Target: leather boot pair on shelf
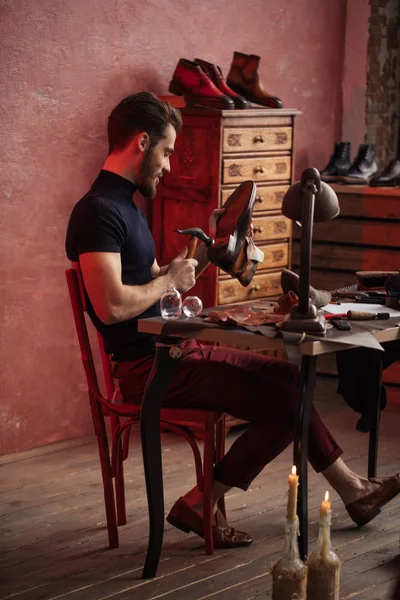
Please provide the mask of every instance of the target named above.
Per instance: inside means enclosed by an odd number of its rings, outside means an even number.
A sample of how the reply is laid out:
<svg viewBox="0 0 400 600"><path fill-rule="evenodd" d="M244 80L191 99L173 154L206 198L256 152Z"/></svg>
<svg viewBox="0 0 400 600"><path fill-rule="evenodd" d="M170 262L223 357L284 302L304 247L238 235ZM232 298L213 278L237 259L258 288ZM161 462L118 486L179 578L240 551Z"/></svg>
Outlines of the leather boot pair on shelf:
<svg viewBox="0 0 400 600"><path fill-rule="evenodd" d="M195 106L216 108L224 110L229 109L241 109L250 108L250 102L273 108L282 108L281 100L268 94L262 85L258 70L260 57L253 55L246 55L242 53L235 52L226 82L219 66L201 59L196 59L192 61L182 58L179 61L169 85L169 91L176 95L183 95L188 105Z"/></svg>
<svg viewBox="0 0 400 600"><path fill-rule="evenodd" d="M378 171L376 160L376 151L375 144L360 144L356 158L352 162L350 156L350 142L337 142L334 147L334 151L327 165L321 172L321 179L326 182L331 183L359 184L368 185L371 179Z"/></svg>

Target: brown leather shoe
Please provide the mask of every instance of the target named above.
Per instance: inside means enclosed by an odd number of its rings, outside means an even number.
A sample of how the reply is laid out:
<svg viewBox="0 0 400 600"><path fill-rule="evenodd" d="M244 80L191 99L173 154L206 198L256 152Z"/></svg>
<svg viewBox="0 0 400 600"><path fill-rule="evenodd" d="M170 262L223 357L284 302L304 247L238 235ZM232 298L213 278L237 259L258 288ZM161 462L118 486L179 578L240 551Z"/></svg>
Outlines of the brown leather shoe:
<svg viewBox="0 0 400 600"><path fill-rule="evenodd" d="M179 96L183 95L188 105L216 108L225 110L234 108L234 103L232 99L218 89L199 65L186 59L181 58L178 63L168 88L171 93Z"/></svg>
<svg viewBox="0 0 400 600"><path fill-rule="evenodd" d="M260 57L255 55L247 55L243 53L235 52L227 79L228 86L251 102L272 108L282 108L283 104L279 98L270 95L263 87L260 76L258 72Z"/></svg>
<svg viewBox="0 0 400 600"><path fill-rule="evenodd" d="M176 501L167 517L167 521L175 527L187 533L192 531L204 539L203 522L202 518L187 504L185 500L181 497ZM227 526L221 523L222 520L219 509L216 513L217 525L212 527L214 548L223 548L227 549L237 547L250 545L253 540L248 534Z"/></svg>
<svg viewBox="0 0 400 600"><path fill-rule="evenodd" d="M224 78L220 67L214 64L208 62L201 59L196 58L194 62L200 65L217 88L224 94L231 98L232 98L236 109L245 109L250 107L250 103L244 98L238 94L228 86Z"/></svg>
<svg viewBox="0 0 400 600"><path fill-rule="evenodd" d="M346 506L346 510L353 521L360 527L366 524L376 517L381 512L381 508L400 493L400 474L391 477L375 478L369 478L370 482L379 483L380 487L366 496Z"/></svg>
<svg viewBox="0 0 400 600"><path fill-rule="evenodd" d="M264 260L264 254L254 243L249 234L256 194L256 184L249 180L240 184L224 204L225 211L218 219L215 239L215 243L208 248L207 254L208 260L229 274L238 279L243 286L248 286L254 275L258 264Z"/></svg>

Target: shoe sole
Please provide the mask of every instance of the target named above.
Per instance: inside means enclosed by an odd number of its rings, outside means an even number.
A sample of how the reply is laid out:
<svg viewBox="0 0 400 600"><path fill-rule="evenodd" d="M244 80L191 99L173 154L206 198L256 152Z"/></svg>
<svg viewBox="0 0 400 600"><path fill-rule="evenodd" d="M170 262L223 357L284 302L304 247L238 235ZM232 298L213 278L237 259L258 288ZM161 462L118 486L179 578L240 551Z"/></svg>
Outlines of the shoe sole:
<svg viewBox="0 0 400 600"><path fill-rule="evenodd" d="M204 533L200 533L190 528L185 524L178 519L177 519L172 515L168 515L166 519L168 523L185 533L190 533L191 531L203 539L204 539ZM246 547L252 544L254 540L251 540L233 545L228 543L223 543L213 542L214 549L230 549L238 547Z"/></svg>
<svg viewBox="0 0 400 600"><path fill-rule="evenodd" d="M378 188L385 187L391 187L389 188L399 187L400 185L400 179L393 182L381 184L380 183L376 184L371 182L370 185L370 187L380 187Z"/></svg>
<svg viewBox="0 0 400 600"><path fill-rule="evenodd" d="M343 177L338 180L338 183L341 183L351 185L369 185L369 179L365 178L366 179L362 179L344 178Z"/></svg>
<svg viewBox="0 0 400 600"><path fill-rule="evenodd" d="M247 91L243 88L234 84L230 84L227 79L227 85L234 91L252 103L262 106L266 106L268 108L276 109L283 108L283 104L280 99L272 96L270 96L271 100L267 101L268 97L267 95L266 104L261 104L257 98L253 96Z"/></svg>
<svg viewBox="0 0 400 600"><path fill-rule="evenodd" d="M168 91L175 95L179 96L183 96L187 103L194 107L204 108L205 107L218 109L223 110L230 110L235 109L235 106L233 100L229 105L223 100L216 97L208 97L204 96L204 102L202 102L202 97L188 93L183 91L178 84L171 79L168 89Z"/></svg>

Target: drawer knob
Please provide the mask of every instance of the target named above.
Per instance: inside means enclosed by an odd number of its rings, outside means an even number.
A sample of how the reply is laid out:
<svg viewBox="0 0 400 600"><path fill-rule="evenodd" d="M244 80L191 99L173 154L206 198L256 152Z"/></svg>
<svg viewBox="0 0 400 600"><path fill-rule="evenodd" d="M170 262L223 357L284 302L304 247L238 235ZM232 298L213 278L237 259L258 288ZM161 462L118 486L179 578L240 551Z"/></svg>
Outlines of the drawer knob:
<svg viewBox="0 0 400 600"><path fill-rule="evenodd" d="M255 226L253 230L254 230L254 232L262 233L263 231L263 227L261 226Z"/></svg>
<svg viewBox="0 0 400 600"><path fill-rule="evenodd" d="M258 284L256 284L252 286L250 291L259 291L261 288L262 287Z"/></svg>
<svg viewBox="0 0 400 600"><path fill-rule="evenodd" d="M256 143L258 142L263 143L265 142L265 138L261 135L258 135L254 137L254 142Z"/></svg>
<svg viewBox="0 0 400 600"><path fill-rule="evenodd" d="M256 168L255 166L254 172L257 173L263 173L265 172L265 168L262 166L257 166Z"/></svg>
<svg viewBox="0 0 400 600"><path fill-rule="evenodd" d="M257 197L256 195L255 201L259 203L262 203L263 201L263 197L258 195Z"/></svg>

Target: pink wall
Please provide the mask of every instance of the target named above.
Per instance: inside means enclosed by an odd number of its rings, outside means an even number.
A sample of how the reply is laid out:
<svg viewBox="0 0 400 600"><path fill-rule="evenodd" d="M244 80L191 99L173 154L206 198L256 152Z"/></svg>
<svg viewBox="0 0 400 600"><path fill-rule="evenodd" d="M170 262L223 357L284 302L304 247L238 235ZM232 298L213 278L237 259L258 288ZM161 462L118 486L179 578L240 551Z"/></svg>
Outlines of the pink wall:
<svg viewBox="0 0 400 600"><path fill-rule="evenodd" d="M96 0L34 0L16 0L2 5L0 79L2 139L0 169L2 196L2 261L0 274L2 309L0 360L1 367L0 453L7 453L86 434L92 430L85 390L85 383L74 335L64 276L67 263L64 253L64 233L70 210L96 175L106 154L105 124L110 110L124 95L145 89L164 95L178 57L200 57L218 63L226 74L234 50L262 55L261 74L266 88L283 99L285 105L304 111L297 124L297 169L324 164L341 129L341 84L344 40L345 0L253 0L247 3L237 0L190 2L182 0L149 0L145 2Z"/></svg>
<svg viewBox="0 0 400 600"><path fill-rule="evenodd" d="M365 142L366 124L366 101L367 79L368 31L370 8L369 3L365 0L352 0L347 2L345 47L343 77L343 122L342 139L351 142L352 158L356 155L359 144Z"/></svg>

